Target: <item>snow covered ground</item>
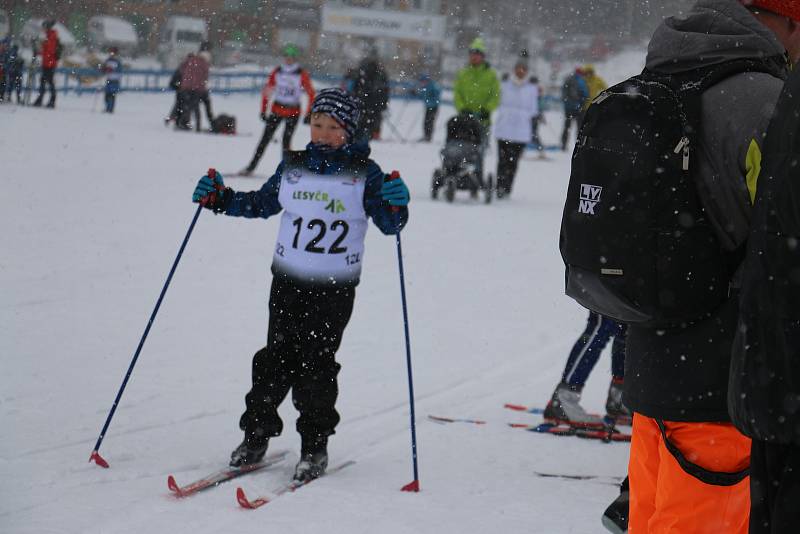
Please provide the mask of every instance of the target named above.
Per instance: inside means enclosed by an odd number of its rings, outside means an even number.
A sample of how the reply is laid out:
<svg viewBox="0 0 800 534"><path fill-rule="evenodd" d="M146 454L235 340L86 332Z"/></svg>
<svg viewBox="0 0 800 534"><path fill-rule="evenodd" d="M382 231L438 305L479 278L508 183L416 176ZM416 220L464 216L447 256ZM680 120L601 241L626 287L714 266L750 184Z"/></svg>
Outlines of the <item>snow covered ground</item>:
<svg viewBox="0 0 800 534"><path fill-rule="evenodd" d="M341 423L330 444L332 466L352 458L357 464L251 513L237 507L234 482L178 502L167 493L167 474L185 483L223 465L241 438L237 423L249 385L251 355L265 343L270 258L279 219L252 221L202 213L101 450L112 468L105 470L86 462L195 210L189 199L197 179L212 165L224 174L245 166L260 135L256 95L214 99L215 111L235 114L243 136L229 137L176 132L162 125L173 95L120 95L114 116L98 113L101 102L90 95L62 97L55 111L0 105L3 205L0 215L0 409L0 533L308 533L601 533L600 515L619 490L607 483L539 478L535 472L624 476L629 446L535 434L506 427L507 421L536 422L536 416L504 410L504 402L544 405L560 376L570 346L585 326L586 312L563 294L563 269L558 252L558 230L569 169L569 154L553 152L551 161L536 161L531 153L522 161L512 199L487 205L471 201L462 192L453 205L430 200L429 183L443 140L443 123L453 112L443 108L433 144L400 143L386 126L383 142L373 143L373 156L385 170L400 169L412 192L411 221L403 233L417 406L421 494L399 492L412 479L405 358L395 242L372 228L354 312L339 355ZM287 431L271 443L272 450L289 450L292 456L280 469L239 479L249 495L265 493L289 478L299 448L294 409L287 400L282 409ZM402 136L415 139L422 135L419 103L396 102L391 116ZM585 407L601 412L610 376L607 353L600 361L585 391ZM485 419L486 426L434 424L427 414ZM541 131L548 143L556 142L562 118L555 112ZM279 147L271 144L258 172L268 175L278 163ZM259 188L262 180L229 178L228 185L245 190ZM300 126L293 142L298 150L308 141L308 127ZM495 148L488 155L487 170L495 166Z"/></svg>

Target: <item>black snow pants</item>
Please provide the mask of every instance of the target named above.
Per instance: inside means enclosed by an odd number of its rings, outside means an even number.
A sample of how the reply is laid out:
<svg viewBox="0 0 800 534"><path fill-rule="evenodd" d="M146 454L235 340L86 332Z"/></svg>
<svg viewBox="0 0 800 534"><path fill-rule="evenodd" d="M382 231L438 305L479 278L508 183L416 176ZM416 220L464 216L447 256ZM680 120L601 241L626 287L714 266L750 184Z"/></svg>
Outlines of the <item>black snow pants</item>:
<svg viewBox="0 0 800 534"><path fill-rule="evenodd" d="M47 107L54 107L56 100L56 90L54 80L55 68L42 68L39 91L39 95L33 105L36 106L41 106L43 101L44 95L48 86L50 91L50 98Z"/></svg>
<svg viewBox="0 0 800 534"><path fill-rule="evenodd" d="M518 167L519 159L526 144L503 140L498 140L497 180L497 193L498 197L510 195Z"/></svg>
<svg viewBox="0 0 800 534"><path fill-rule="evenodd" d="M434 108L427 107L425 113L423 127L424 134L423 138L426 142L430 142L432 138L434 129L435 122L438 112L438 107L432 107Z"/></svg>
<svg viewBox="0 0 800 534"><path fill-rule="evenodd" d="M298 122L300 116L288 117L284 117L273 113L267 116L264 131L255 153L247 169L253 171L256 167L274 134L281 122L285 120L282 142L282 146L284 151L290 150L292 137Z"/></svg>
<svg viewBox="0 0 800 534"><path fill-rule="evenodd" d="M750 481L751 495L750 534L780 534L796 532L800 523L800 445L782 445L752 440Z"/></svg>
<svg viewBox="0 0 800 534"><path fill-rule="evenodd" d="M280 435L284 425L278 414L278 408L291 388L293 404L300 414L295 426L304 443L313 441L333 434L340 418L334 406L338 395L337 377L340 367L335 358L345 328L351 316L355 294L355 287L304 287L275 276L272 284L269 305L269 325L267 346L255 353L252 366L252 388L246 396L246 410L240 420L240 426L249 442L256 444L267 438Z"/></svg>

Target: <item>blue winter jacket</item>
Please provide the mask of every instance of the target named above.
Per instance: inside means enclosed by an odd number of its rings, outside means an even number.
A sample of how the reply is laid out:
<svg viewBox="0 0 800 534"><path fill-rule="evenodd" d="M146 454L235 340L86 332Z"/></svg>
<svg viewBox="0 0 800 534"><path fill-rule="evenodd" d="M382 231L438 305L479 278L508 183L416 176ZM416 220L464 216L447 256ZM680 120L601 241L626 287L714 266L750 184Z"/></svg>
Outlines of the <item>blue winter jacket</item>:
<svg viewBox="0 0 800 534"><path fill-rule="evenodd" d="M432 80L428 80L427 84L420 84L415 90L416 95L423 100L425 107L429 109L438 108L440 104L441 90L439 86Z"/></svg>
<svg viewBox="0 0 800 534"><path fill-rule="evenodd" d="M374 161L368 158L371 149L365 144L349 144L335 150L324 151L310 142L305 151L300 154L304 162L304 167L315 173L323 175L333 175L362 161L366 161L367 177L364 194L364 210L383 234L392 235L398 231L398 221L400 231L408 221L408 208L403 206L397 213L391 211L391 206L383 200L380 191L386 175ZM234 192L224 211L226 215L249 218L267 218L278 213L283 209L279 202L278 196L285 163L281 161L275 173L258 191L244 192Z"/></svg>

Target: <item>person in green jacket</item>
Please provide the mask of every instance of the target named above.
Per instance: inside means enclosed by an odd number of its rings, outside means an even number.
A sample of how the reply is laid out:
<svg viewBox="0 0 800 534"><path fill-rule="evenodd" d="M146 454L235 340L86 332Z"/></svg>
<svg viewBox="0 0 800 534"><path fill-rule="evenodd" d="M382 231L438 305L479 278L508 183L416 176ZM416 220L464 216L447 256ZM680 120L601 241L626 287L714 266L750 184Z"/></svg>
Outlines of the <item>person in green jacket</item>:
<svg viewBox="0 0 800 534"><path fill-rule="evenodd" d="M485 126L489 126L491 113L498 107L500 98L500 85L496 73L485 60L486 46L482 38L477 38L472 41L469 50L469 64L458 72L454 85L454 100L456 111L460 113L471 113L476 115Z"/></svg>
<svg viewBox="0 0 800 534"><path fill-rule="evenodd" d="M486 146L491 120L491 113L498 107L500 99L500 85L496 73L485 60L486 48L485 42L480 38L475 38L469 46L469 64L460 70L457 75L453 87L455 109L460 114L470 114L479 119L483 127L483 141L482 146ZM478 171L482 177L482 156L481 159L481 167Z"/></svg>

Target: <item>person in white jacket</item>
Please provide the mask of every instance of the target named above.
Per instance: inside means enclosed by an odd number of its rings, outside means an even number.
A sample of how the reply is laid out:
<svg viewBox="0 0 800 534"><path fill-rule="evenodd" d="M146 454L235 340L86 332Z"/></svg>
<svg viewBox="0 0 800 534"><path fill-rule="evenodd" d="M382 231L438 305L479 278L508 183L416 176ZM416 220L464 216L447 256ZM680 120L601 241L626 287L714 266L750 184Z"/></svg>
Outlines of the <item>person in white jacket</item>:
<svg viewBox="0 0 800 534"><path fill-rule="evenodd" d="M532 118L539 114L538 99L539 101L538 87L529 81L527 64L523 61L518 61L514 68L513 74L504 76L501 86L501 97L495 123L495 136L498 142L497 185L496 197L501 198L508 197L511 193L514 179L517 171L519 159L526 145L530 142L532 134Z"/></svg>

